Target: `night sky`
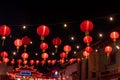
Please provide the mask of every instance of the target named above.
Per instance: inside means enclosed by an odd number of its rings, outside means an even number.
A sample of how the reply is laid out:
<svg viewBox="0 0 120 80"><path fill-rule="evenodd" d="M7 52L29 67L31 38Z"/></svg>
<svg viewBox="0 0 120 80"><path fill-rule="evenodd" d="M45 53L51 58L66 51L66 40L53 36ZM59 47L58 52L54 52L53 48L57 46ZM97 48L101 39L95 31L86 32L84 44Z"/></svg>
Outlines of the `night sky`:
<svg viewBox="0 0 120 80"><path fill-rule="evenodd" d="M48 58L51 59L59 59L59 55L63 50L63 46L67 44L71 45L72 49L72 51L70 53L68 58L70 58L74 57L73 51L77 51L77 53L86 47L83 41L84 34L85 33L81 31L79 26L82 21L88 19L92 21L94 25L94 28L90 35L93 36L93 42L97 42L97 40L99 40L98 34L101 33L106 34L106 32L120 25L120 5L119 7L117 0L116 2L114 1L95 1L97 2L83 1L77 2L69 1L63 2L65 1L54 1L54 2L50 0L50 1L45 0L43 1L40 0L39 3L37 0L36 2L30 1L10 1L12 0L8 1L0 2L0 25L6 24L7 25L11 28L11 32L10 36L7 37L5 41L5 45L4 46L0 46L0 51L7 51L9 54L9 58L11 59L15 58L14 59L22 58L20 56L23 51L23 47L21 47L19 53L18 52L15 56L11 53L16 50L16 48L13 43L16 38L21 38L25 36L26 36L30 37L33 43L34 44L28 45L27 51L30 55L29 59L40 59L41 61L41 51L39 47L40 42L40 38L37 34L36 31L38 26L42 24L43 24L47 25L50 29L50 34L46 37L45 38L45 43L46 41L49 45L49 49L47 49L47 51L50 57ZM52 43L52 39L55 37L60 37L62 40L62 44L59 46L58 53L53 56L52 53L53 51L54 53L54 47ZM72 36L76 37L75 38L75 40L73 41L69 38ZM110 21L109 18L111 16L115 19L112 21ZM21 27L25 24L26 28L25 30ZM66 29L63 25L66 23L67 24L67 28ZM81 47L78 49L76 49L76 45L78 45ZM35 55L35 53L38 53L38 56ZM0 40L0 43L2 43L2 40Z"/></svg>

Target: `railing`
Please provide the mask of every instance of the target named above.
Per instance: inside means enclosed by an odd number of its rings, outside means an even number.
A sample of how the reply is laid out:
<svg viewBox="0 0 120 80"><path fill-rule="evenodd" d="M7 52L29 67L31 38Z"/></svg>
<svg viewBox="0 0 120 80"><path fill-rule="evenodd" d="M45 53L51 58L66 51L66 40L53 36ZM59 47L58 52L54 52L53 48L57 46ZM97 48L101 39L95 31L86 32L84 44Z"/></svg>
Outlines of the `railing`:
<svg viewBox="0 0 120 80"><path fill-rule="evenodd" d="M101 72L101 76L105 76L113 74L117 74L120 73L120 65L119 67L111 68L110 68L106 70Z"/></svg>

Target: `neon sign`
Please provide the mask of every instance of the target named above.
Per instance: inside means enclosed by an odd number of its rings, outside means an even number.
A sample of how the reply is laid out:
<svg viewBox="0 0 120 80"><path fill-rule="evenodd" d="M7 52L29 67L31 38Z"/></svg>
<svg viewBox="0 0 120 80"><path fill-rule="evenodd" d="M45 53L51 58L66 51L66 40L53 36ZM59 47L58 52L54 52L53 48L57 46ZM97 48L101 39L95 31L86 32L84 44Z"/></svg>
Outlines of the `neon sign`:
<svg viewBox="0 0 120 80"><path fill-rule="evenodd" d="M31 76L31 72L27 71L21 71L20 74L22 76Z"/></svg>

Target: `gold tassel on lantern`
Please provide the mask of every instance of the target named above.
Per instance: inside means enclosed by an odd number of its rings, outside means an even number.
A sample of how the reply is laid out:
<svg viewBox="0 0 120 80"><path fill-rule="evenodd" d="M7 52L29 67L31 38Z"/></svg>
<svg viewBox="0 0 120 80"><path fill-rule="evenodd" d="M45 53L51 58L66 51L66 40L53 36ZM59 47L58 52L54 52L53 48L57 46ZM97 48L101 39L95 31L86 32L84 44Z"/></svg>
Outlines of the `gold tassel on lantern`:
<svg viewBox="0 0 120 80"><path fill-rule="evenodd" d="M43 43L44 37L45 36L41 36L41 40L40 38L41 42L42 43Z"/></svg>
<svg viewBox="0 0 120 80"><path fill-rule="evenodd" d="M2 38L2 46L4 46L4 42L6 38L5 36L2 36L1 40Z"/></svg>
<svg viewBox="0 0 120 80"><path fill-rule="evenodd" d="M55 45L55 53L57 53L58 45Z"/></svg>
<svg viewBox="0 0 120 80"><path fill-rule="evenodd" d="M19 51L19 46L16 47L17 51L18 53Z"/></svg>
<svg viewBox="0 0 120 80"><path fill-rule="evenodd" d="M110 64L110 56L108 52L107 57L108 64Z"/></svg>
<svg viewBox="0 0 120 80"><path fill-rule="evenodd" d="M24 52L26 52L27 46L28 45L24 45Z"/></svg>
<svg viewBox="0 0 120 80"><path fill-rule="evenodd" d="M89 32L85 32L85 35L88 36L89 34Z"/></svg>

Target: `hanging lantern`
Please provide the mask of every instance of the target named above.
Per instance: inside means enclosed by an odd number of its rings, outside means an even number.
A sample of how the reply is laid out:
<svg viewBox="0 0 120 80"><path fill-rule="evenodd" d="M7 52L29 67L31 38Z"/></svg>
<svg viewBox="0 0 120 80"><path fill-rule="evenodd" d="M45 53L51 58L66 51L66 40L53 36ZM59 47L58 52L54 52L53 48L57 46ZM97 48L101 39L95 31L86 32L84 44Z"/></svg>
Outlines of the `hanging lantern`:
<svg viewBox="0 0 120 80"><path fill-rule="evenodd" d="M116 31L114 31L110 33L110 37L113 41L115 44L116 40L117 39L119 38L119 33Z"/></svg>
<svg viewBox="0 0 120 80"><path fill-rule="evenodd" d="M52 42L55 47L55 52L57 53L58 46L62 43L62 40L58 37L57 37L53 39Z"/></svg>
<svg viewBox="0 0 120 80"><path fill-rule="evenodd" d="M71 46L69 45L65 45L64 48L63 48L67 55L71 50Z"/></svg>
<svg viewBox="0 0 120 80"><path fill-rule="evenodd" d="M93 23L89 20L84 20L80 25L80 27L81 31L85 32L85 35L89 35L89 32L93 30Z"/></svg>
<svg viewBox="0 0 120 80"><path fill-rule="evenodd" d="M34 63L34 60L30 60L31 67Z"/></svg>
<svg viewBox="0 0 120 80"><path fill-rule="evenodd" d="M19 68L20 66L20 65L22 62L21 58L20 60L19 58L17 61L18 63Z"/></svg>
<svg viewBox="0 0 120 80"><path fill-rule="evenodd" d="M3 61L6 65L9 61L9 59L8 58L4 58L4 61Z"/></svg>
<svg viewBox="0 0 120 80"><path fill-rule="evenodd" d="M61 58L63 59L67 57L66 53L65 52L61 52L60 55Z"/></svg>
<svg viewBox="0 0 120 80"><path fill-rule="evenodd" d="M45 60L47 59L49 55L46 53L42 53L41 57Z"/></svg>
<svg viewBox="0 0 120 80"><path fill-rule="evenodd" d="M15 63L14 58L11 62L12 67Z"/></svg>
<svg viewBox="0 0 120 80"><path fill-rule="evenodd" d="M105 54L106 52L107 58L109 61L109 56L112 51L112 47L110 46L106 46L104 50Z"/></svg>
<svg viewBox="0 0 120 80"><path fill-rule="evenodd" d="M40 64L39 63L39 60L36 60L36 65Z"/></svg>
<svg viewBox="0 0 120 80"><path fill-rule="evenodd" d="M6 39L6 35L7 37L11 32L11 31L10 27L6 25L2 25L1 27L0 25L0 34L2 37L1 36L2 42L2 46L4 46L4 40Z"/></svg>
<svg viewBox="0 0 120 80"><path fill-rule="evenodd" d="M26 36L22 38L22 43L24 46L24 52L26 52L27 45L29 45L31 41L31 39L27 36Z"/></svg>
<svg viewBox="0 0 120 80"><path fill-rule="evenodd" d="M2 51L4 52L1 52L1 57L4 58L8 57L8 53L6 51Z"/></svg>
<svg viewBox="0 0 120 80"><path fill-rule="evenodd" d="M71 65L74 61L74 59L72 57L70 60L69 58L69 62Z"/></svg>
<svg viewBox="0 0 120 80"><path fill-rule="evenodd" d="M27 59L29 57L28 53L24 52L23 54L22 52L21 58L22 56L23 60Z"/></svg>
<svg viewBox="0 0 120 80"><path fill-rule="evenodd" d="M45 63L45 60L43 60L41 61L42 67Z"/></svg>
<svg viewBox="0 0 120 80"><path fill-rule="evenodd" d="M37 29L37 33L40 37L41 35L41 39L43 42L44 38L44 37L48 36L50 32L49 27L45 25L40 25L40 27L39 25Z"/></svg>
<svg viewBox="0 0 120 80"><path fill-rule="evenodd" d="M86 52L88 51L83 51L83 56L87 59L90 54L91 53Z"/></svg>
<svg viewBox="0 0 120 80"><path fill-rule="evenodd" d="M26 64L29 62L26 60L24 60L23 63L26 67Z"/></svg>
<svg viewBox="0 0 120 80"><path fill-rule="evenodd" d="M92 37L90 36L85 36L83 39L84 43L88 44L86 45L89 46L92 41Z"/></svg>
<svg viewBox="0 0 120 80"><path fill-rule="evenodd" d="M44 42L40 44L40 49L42 49L42 52L45 52L46 49L48 49L48 44Z"/></svg>
<svg viewBox="0 0 120 80"><path fill-rule="evenodd" d="M87 53L92 53L93 50L91 46L87 46L85 49L85 51L89 52Z"/></svg>
<svg viewBox="0 0 120 80"><path fill-rule="evenodd" d="M18 52L19 51L19 47L22 46L22 40L20 39L16 39L14 42L15 47L16 45L17 51Z"/></svg>
<svg viewBox="0 0 120 80"><path fill-rule="evenodd" d="M64 59L60 59L60 64L64 64L65 63Z"/></svg>
<svg viewBox="0 0 120 80"><path fill-rule="evenodd" d="M56 60L53 60L51 62L53 66L56 62Z"/></svg>
<svg viewBox="0 0 120 80"><path fill-rule="evenodd" d="M51 64L51 60L46 61L49 63L47 64Z"/></svg>
<svg viewBox="0 0 120 80"><path fill-rule="evenodd" d="M81 60L80 58L77 58L77 59L78 64Z"/></svg>

